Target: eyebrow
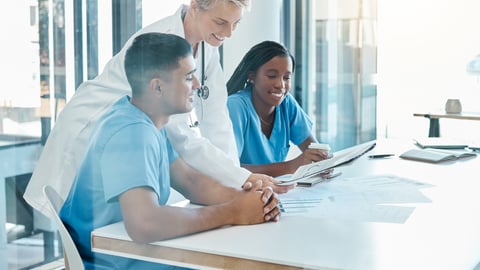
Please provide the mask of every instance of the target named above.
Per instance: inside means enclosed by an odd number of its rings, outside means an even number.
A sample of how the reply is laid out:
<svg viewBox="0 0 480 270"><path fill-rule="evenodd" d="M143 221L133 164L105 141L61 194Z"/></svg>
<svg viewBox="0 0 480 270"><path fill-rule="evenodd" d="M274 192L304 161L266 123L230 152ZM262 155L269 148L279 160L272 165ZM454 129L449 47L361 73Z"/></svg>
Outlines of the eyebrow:
<svg viewBox="0 0 480 270"><path fill-rule="evenodd" d="M266 71L267 73L271 72L275 72L276 74L283 73L279 70L274 68L270 69L267 69ZM288 71L282 74L290 74L294 73L290 70L291 71Z"/></svg>
<svg viewBox="0 0 480 270"><path fill-rule="evenodd" d="M224 19L220 17L215 17L215 19L219 20L225 23L231 23L229 21ZM241 21L241 18L237 20L238 21L233 22L233 24L238 23Z"/></svg>
<svg viewBox="0 0 480 270"><path fill-rule="evenodd" d="M196 72L197 69L196 68L190 71L191 72L186 73L186 75L190 75Z"/></svg>

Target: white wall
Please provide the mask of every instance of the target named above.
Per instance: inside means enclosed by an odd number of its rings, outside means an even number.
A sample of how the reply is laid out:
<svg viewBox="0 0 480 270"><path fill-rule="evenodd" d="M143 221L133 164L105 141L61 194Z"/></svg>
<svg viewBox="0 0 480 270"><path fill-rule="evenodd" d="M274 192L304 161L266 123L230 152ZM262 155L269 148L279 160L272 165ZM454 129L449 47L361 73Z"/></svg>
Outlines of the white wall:
<svg viewBox="0 0 480 270"><path fill-rule="evenodd" d="M157 0L142 0L142 26L146 26L160 19L173 14L177 11L181 4L189 5L191 0L176 0L172 1L172 0L165 1L165 0L161 1Z"/></svg>
<svg viewBox="0 0 480 270"><path fill-rule="evenodd" d="M281 0L252 0L251 10L246 12L237 29L233 34L231 38L225 41L224 46L224 65L225 79L227 82L231 75L245 53L254 45L262 41L267 40L280 41L280 26L282 2Z"/></svg>
<svg viewBox="0 0 480 270"><path fill-rule="evenodd" d="M480 83L478 79L466 73L466 63L480 52L480 0L459 0L455 1L443 0L404 0L400 1L378 0L378 124L379 136L402 137L427 136L428 120L411 116L416 112L443 111L447 98L460 98L465 111L480 111ZM440 123L442 136L465 138L480 137L480 121L458 121L441 119Z"/></svg>

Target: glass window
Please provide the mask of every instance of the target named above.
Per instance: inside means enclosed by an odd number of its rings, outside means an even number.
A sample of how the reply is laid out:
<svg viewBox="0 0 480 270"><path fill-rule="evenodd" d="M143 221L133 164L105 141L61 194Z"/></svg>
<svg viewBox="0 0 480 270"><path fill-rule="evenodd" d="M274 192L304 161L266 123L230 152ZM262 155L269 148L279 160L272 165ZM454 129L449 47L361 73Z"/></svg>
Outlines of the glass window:
<svg viewBox="0 0 480 270"><path fill-rule="evenodd" d="M2 59L1 66L3 86L0 90L0 136L11 135L15 137L26 135L41 139L45 141L61 110L74 94L77 87L84 81L98 75L117 49L121 48L126 39L138 29L159 19L174 13L181 4L189 4L190 0L170 1L144 0L128 1L102 1L100 5L98 0L28 0L26 1L6 1L0 13L0 23L16 27L2 27L2 35L14 37L10 42L4 42L0 52ZM20 219L15 209L25 207L30 220L28 224L5 223L5 228L9 231L7 257L1 251L0 268L17 269L39 265L62 256L57 243L55 236L51 233L43 235L38 227L32 223L32 210L21 197L31 174L8 177L6 189L16 191L6 197L8 213L0 213L2 217L7 214L13 216L13 222ZM23 244L35 248L23 250ZM21 157L17 156L15 162L24 162ZM20 227L25 233L17 233ZM20 256L25 253L30 256ZM112 37L102 38L99 42L99 37Z"/></svg>
<svg viewBox="0 0 480 270"><path fill-rule="evenodd" d="M38 18L38 10L37 1L31 0L29 1L5 1L4 6L0 12L0 24L4 26L1 31L3 37L12 37L2 43L2 49L0 51L2 78L2 86L0 90L0 134L17 134L35 136L40 136L41 132L40 123L40 101L39 96L41 91L44 91L47 87L40 84L41 67L49 62L48 55L43 54L40 50L38 33L39 29ZM5 27L14 25L16 27Z"/></svg>
<svg viewBox="0 0 480 270"><path fill-rule="evenodd" d="M36 141L40 149L40 141L45 141L59 113L74 93L77 86L85 80L95 77L103 66L112 56L112 38L107 38L98 43L98 36L112 37L112 6L110 0L97 7L97 0L29 0L25 1L6 1L0 12L0 23L6 27L2 27L2 36L12 38L2 44L1 56L2 86L0 90L0 161L13 159L8 174L2 169L0 173L2 184L0 202L7 210L0 209L0 219L5 227L0 238L0 269L22 269L44 263L62 256L54 232L43 233L45 229L34 222L34 214L30 206L23 200L22 196L31 174L23 171L27 165L35 162L36 153L28 153L5 142L9 140L22 143L25 137ZM6 241L8 249L3 248Z"/></svg>
<svg viewBox="0 0 480 270"><path fill-rule="evenodd" d="M316 130L318 138L329 142L334 149L340 149L371 140L376 139L376 85L374 79L376 72L376 52L377 48L375 39L376 15L376 0L368 0L334 1L329 0L317 0L315 10L315 71L315 91L311 91L309 97L316 101L310 111L314 113L316 120Z"/></svg>

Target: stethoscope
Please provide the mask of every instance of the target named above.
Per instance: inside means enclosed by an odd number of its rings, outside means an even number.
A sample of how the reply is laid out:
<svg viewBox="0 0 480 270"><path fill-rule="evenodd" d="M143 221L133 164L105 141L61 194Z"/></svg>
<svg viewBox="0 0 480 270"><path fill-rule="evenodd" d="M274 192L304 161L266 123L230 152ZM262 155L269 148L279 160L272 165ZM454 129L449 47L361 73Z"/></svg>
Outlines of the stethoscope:
<svg viewBox="0 0 480 270"><path fill-rule="evenodd" d="M202 51L202 68L201 85L199 89L197 90L197 94L201 99L206 100L209 96L209 89L205 84L206 80L205 71L205 45L203 40L201 45Z"/></svg>
<svg viewBox="0 0 480 270"><path fill-rule="evenodd" d="M204 42L203 40L201 45L202 55L202 69L201 84L200 88L197 89L197 95L200 99L200 102L202 103L203 100L206 100L209 96L209 89L205 84L206 80L205 71L205 47ZM194 128L199 126L199 122L197 121L193 121L192 117L190 114L189 116L191 124L189 124L189 128ZM203 118L203 104L202 104L201 103L202 108L202 120Z"/></svg>

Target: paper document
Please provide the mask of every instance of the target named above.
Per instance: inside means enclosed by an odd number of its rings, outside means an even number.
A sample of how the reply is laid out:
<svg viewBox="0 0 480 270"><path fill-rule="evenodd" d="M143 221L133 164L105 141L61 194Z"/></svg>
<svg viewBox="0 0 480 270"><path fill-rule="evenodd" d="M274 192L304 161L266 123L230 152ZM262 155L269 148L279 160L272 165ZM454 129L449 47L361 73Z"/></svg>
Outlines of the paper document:
<svg viewBox="0 0 480 270"><path fill-rule="evenodd" d="M319 218L331 218L333 215L336 219L369 222L383 222L403 224L414 211L415 207L398 206L390 205L379 205L363 203L357 204L349 204L325 203L312 210L312 214Z"/></svg>
<svg viewBox="0 0 480 270"><path fill-rule="evenodd" d="M297 169L293 175L289 176L283 176L276 179L280 181L280 185L286 185L317 175L322 172L327 170L347 163L361 156L370 150L373 149L376 143L373 141L361 144L348 148L335 152L331 158L317 162L301 166Z"/></svg>
<svg viewBox="0 0 480 270"><path fill-rule="evenodd" d="M286 216L293 215L305 215L309 217L320 218L326 218L361 221L372 222L404 223L416 208L410 205L406 206L398 205L401 204L424 203L430 203L432 201L419 190L432 187L432 185L414 180L393 175L372 175L370 176L344 178L340 177L313 187L303 188L296 188L284 194L279 194L280 204L282 215Z"/></svg>

